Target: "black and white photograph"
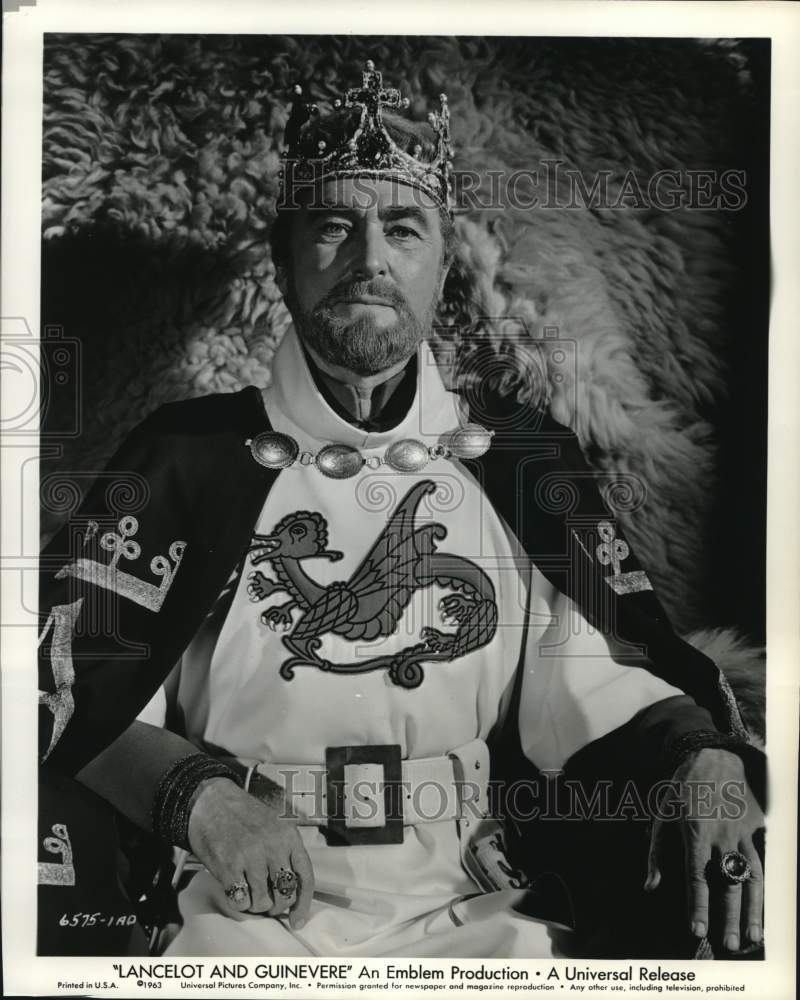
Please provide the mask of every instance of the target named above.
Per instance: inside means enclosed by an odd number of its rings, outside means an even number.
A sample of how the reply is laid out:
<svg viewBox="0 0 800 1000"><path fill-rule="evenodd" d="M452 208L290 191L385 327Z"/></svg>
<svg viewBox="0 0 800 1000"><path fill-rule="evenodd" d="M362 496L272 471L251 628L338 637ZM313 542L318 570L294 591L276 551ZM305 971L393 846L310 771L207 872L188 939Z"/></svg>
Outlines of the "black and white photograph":
<svg viewBox="0 0 800 1000"><path fill-rule="evenodd" d="M188 4L167 5L181 20L130 31L58 22L41 34L39 163L31 164L40 224L20 246L38 249L35 314L3 308L3 376L22 405L3 408L4 491L16 477L4 524L4 589L21 607L4 615L4 645L35 626L39 694L32 687L33 658L4 656L4 705L19 697L31 725L14 755L36 755L35 874L29 881L35 960L63 960L53 994L136 996L226 985L256 994L294 984L298 997L379 989L495 989L737 990L778 1000L792 994L787 972L759 995L752 985L792 937L794 879L769 881L784 863L796 785L775 787L796 765L796 744L773 740L771 683L781 669L784 710L797 698L796 649L773 641L773 465L776 270L774 140L774 29L715 35L514 29L492 35L467 32L450 3L449 31L376 31L349 17L338 31L273 32L263 16L248 30L205 29ZM796 471L795 426L786 410L786 463ZM91 981L74 959L103 959L105 972ZM8 553L9 511L24 542Z"/></svg>

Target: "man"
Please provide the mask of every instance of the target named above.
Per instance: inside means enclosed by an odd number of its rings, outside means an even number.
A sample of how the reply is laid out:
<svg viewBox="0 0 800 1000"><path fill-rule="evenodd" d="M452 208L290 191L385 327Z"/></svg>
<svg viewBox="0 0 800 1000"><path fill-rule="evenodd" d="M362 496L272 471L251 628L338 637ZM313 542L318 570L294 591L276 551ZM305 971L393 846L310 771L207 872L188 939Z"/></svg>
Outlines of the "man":
<svg viewBox="0 0 800 1000"><path fill-rule="evenodd" d="M272 243L278 276L295 324L276 354L271 387L164 408L134 432L113 464L145 475L152 494L144 512L114 521L97 493L54 547L45 585L42 752L48 766L68 771L162 841L191 849L205 867L180 895L183 926L172 953L538 956L578 947L561 933L572 921L511 869L488 811L489 775L508 782L561 770L593 782L624 760L645 786L674 775L679 797L697 781L711 782L710 820L681 819L688 907L685 930L701 941L711 931L730 953L761 942L761 861L752 841L763 820L744 768L758 765L725 686L710 663L675 638L629 549L591 488L584 491L574 524L542 500L547 475L586 470L573 438L527 399L505 399L516 421L501 413L492 431L467 421L459 397L446 391L427 341L451 257L449 113L445 99L426 130L384 110L403 104L369 63L361 85L328 117L297 103L287 131L284 196ZM501 804L518 833L523 865L533 874L558 867L522 821L514 799L504 795ZM646 886L656 892L662 880L667 823L655 821ZM145 554L159 585L124 568ZM99 613L100 636L80 624ZM739 788L738 809L726 809L731 786ZM592 871L571 892L579 902ZM577 927L588 927L580 901Z"/></svg>

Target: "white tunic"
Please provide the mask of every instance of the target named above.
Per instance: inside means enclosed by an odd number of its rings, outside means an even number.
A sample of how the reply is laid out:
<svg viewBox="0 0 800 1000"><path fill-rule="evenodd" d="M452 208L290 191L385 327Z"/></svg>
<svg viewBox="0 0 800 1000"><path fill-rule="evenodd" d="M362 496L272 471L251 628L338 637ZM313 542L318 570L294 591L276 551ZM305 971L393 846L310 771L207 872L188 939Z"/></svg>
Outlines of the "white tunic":
<svg viewBox="0 0 800 1000"><path fill-rule="evenodd" d="M356 477L340 480L326 478L312 465L296 464L280 474L265 500L254 532L271 540L248 558L221 626L211 617L184 655L177 697L189 740L246 760L324 766L327 747L398 744L404 759L440 756L489 733L506 710L517 669L524 669L519 719L523 749L537 767L557 770L575 750L624 723L644 706L680 692L646 671L614 663L603 638L591 630L573 606L525 558L470 473L457 461L439 458L417 473L400 473L369 461ZM296 933L282 920L250 915L231 917L220 887L207 872L197 875L180 897L185 926L170 948L170 954L267 955L426 955L518 957L554 954L556 931L511 909L518 890L480 895L461 865L456 820L406 826L402 845L329 846L317 827L300 828L315 870L316 892L309 922ZM294 437L302 451L314 454L331 442L353 445L368 459L382 457L392 442L410 438L431 446L460 423L456 397L445 390L429 347L421 345L417 396L403 422L389 432L367 433L342 420L318 393L295 334L290 330L277 353L265 404L273 429ZM396 680L390 668L402 654L423 679L411 689ZM405 499L404 517L391 528L403 536L398 546L387 540L387 524ZM156 698L140 718L155 723L164 719ZM435 552L432 560L410 568L415 550ZM342 672L344 664L370 669Z"/></svg>

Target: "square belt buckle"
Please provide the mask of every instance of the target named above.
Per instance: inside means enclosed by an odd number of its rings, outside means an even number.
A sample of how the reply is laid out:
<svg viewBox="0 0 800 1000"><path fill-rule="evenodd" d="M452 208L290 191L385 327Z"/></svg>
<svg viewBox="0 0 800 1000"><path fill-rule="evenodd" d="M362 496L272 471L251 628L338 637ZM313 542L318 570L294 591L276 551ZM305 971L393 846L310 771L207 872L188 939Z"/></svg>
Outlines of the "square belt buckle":
<svg viewBox="0 0 800 1000"><path fill-rule="evenodd" d="M375 745L371 746L346 746L326 748L327 836L329 845L355 845L398 844L403 842L402 766L400 745ZM383 797L385 824L380 826L356 826L348 825L345 813L345 767L349 765L366 765L370 764L383 766Z"/></svg>

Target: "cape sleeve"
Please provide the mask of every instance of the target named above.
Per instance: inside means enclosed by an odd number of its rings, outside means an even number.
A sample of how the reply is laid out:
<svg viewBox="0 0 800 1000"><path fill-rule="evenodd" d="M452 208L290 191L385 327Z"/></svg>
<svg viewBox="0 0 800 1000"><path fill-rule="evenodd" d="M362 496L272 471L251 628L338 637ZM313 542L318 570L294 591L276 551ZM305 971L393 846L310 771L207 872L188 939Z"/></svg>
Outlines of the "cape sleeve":
<svg viewBox="0 0 800 1000"><path fill-rule="evenodd" d="M149 417L130 434L91 487L82 503L47 545L40 557L39 615L39 745L41 761L70 772L77 770L124 729L157 688L169 663L156 650L174 606L169 596L181 575L188 537L191 533L190 512L168 447L160 440L157 417Z"/></svg>
<svg viewBox="0 0 800 1000"><path fill-rule="evenodd" d="M131 433L75 511L45 549L40 558L39 721L40 759L52 767L73 775L125 730L149 701L185 649L248 544L255 519L276 473L255 463L246 444L251 437L270 428L258 389L251 387L236 393L205 397L160 408Z"/></svg>
<svg viewBox="0 0 800 1000"><path fill-rule="evenodd" d="M534 565L557 590L569 597L592 627L640 656L642 667L693 697L710 712L716 728L744 739L747 735L736 701L724 676L710 659L676 634L610 503L615 489L624 494L636 485L624 479L600 492L595 471L588 465L576 435L543 412L519 404L501 424L489 422L494 434L492 446L474 462L474 472L495 508Z"/></svg>
<svg viewBox="0 0 800 1000"><path fill-rule="evenodd" d="M525 684L515 686L520 732L505 732L511 762L520 752L538 767L574 767L591 773L607 747L616 764L642 763L648 781L670 776L680 755L708 745L732 749L744 758L754 792L764 798L765 766L762 751L751 745L734 696L723 674L709 658L677 635L609 504L610 488L602 495L575 433L552 419L545 411L505 397L502 406L488 404L481 416L494 434L492 447L473 463L475 476L535 568L533 591L542 602L542 621L549 622L553 610L556 620L548 634L543 627L529 629L521 677Z"/></svg>

